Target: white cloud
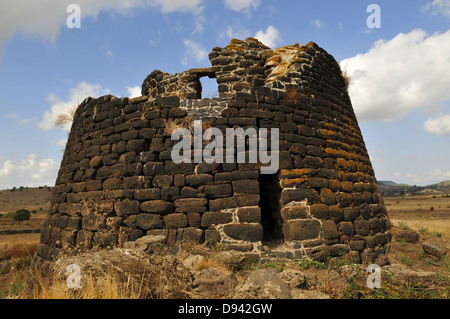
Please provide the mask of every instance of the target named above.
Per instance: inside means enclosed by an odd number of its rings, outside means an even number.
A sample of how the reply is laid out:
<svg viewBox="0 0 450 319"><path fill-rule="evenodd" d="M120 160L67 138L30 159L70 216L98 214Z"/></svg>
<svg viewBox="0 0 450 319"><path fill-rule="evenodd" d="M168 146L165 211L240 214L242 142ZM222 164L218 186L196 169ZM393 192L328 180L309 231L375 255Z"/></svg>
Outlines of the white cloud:
<svg viewBox="0 0 450 319"><path fill-rule="evenodd" d="M428 133L435 135L443 136L450 135L450 115L448 114L441 114L434 118L428 118L424 125L424 130Z"/></svg>
<svg viewBox="0 0 450 319"><path fill-rule="evenodd" d="M149 4L160 7L161 11L164 13L171 13L177 11L185 11L183 12L189 11L195 13L199 10L199 5L201 4L202 0L151 0ZM143 2L147 2L149 1L145 1Z"/></svg>
<svg viewBox="0 0 450 319"><path fill-rule="evenodd" d="M57 141L53 140L51 142L52 145L62 146L65 147L67 142L67 139L64 139L62 140Z"/></svg>
<svg viewBox="0 0 450 319"><path fill-rule="evenodd" d="M36 118L31 118L29 119L22 119L18 121L18 125L20 126L29 124L38 119Z"/></svg>
<svg viewBox="0 0 450 319"><path fill-rule="evenodd" d="M27 35L38 35L53 42L56 38L61 28L66 25L66 21L71 13L67 13L66 9L69 4L73 3L73 0L42 0L38 1L20 0L2 1L0 13L0 52L6 40L13 37L17 33L21 33ZM117 12L121 14L128 14L139 8L150 7L158 8L162 13L170 13L178 11L195 13L199 11L199 5L204 0L129 0L125 1L119 0L77 0L76 4L80 6L81 12L81 29L83 26L83 20L87 18L96 19L97 15L102 11L110 11Z"/></svg>
<svg viewBox="0 0 450 319"><path fill-rule="evenodd" d="M199 44L191 40L187 39L186 38L183 42L184 46L186 47L186 51L182 62L183 65L187 65L190 60L195 60L196 62L200 62L208 57L208 53L201 44Z"/></svg>
<svg viewBox="0 0 450 319"><path fill-rule="evenodd" d="M251 32L247 29L240 26L235 27L229 26L228 26L225 30L220 33L220 37L230 39L234 38L241 39L245 39L251 36Z"/></svg>
<svg viewBox="0 0 450 319"><path fill-rule="evenodd" d="M325 27L326 26L324 22L323 22L319 19L317 19L312 22L313 24L316 28L317 29L319 30Z"/></svg>
<svg viewBox="0 0 450 319"><path fill-rule="evenodd" d="M136 86L132 87L126 86L127 90L129 97L129 98L133 98L142 96L141 92L141 88L140 86Z"/></svg>
<svg viewBox="0 0 450 319"><path fill-rule="evenodd" d="M267 46L273 48L278 44L280 39L280 35L279 30L274 27L270 25L266 30L266 31L261 30L256 33L255 38L256 38L261 42Z"/></svg>
<svg viewBox="0 0 450 319"><path fill-rule="evenodd" d="M45 159L37 157L35 154L30 154L25 159L17 161L8 160L4 162L2 166L0 166L0 189L5 189L15 187L24 186L33 187L45 185L54 185L55 179L56 179L59 167L58 163L52 159Z"/></svg>
<svg viewBox="0 0 450 319"><path fill-rule="evenodd" d="M56 127L55 122L59 115L65 113L70 113L71 109L78 106L85 98L90 97L99 97L104 95L109 94L109 89L102 89L100 85L93 85L86 82L81 82L76 87L71 89L69 99L66 101L61 100L60 98L53 94L49 95L46 100L52 103L50 110L44 112L43 119L38 125L38 126L45 131L48 131ZM63 129L69 130L71 126L67 126Z"/></svg>
<svg viewBox="0 0 450 319"><path fill-rule="evenodd" d="M204 26L207 22L207 18L203 15L201 14L197 14L195 19L194 22L195 28L191 35L193 35L197 33L201 33L203 31L204 27Z"/></svg>
<svg viewBox="0 0 450 319"><path fill-rule="evenodd" d="M17 124L18 125L20 126L29 124L30 123L37 120L37 118L21 119L14 113L11 113L7 115L7 119L8 118L14 119Z"/></svg>
<svg viewBox="0 0 450 319"><path fill-rule="evenodd" d="M403 117L412 111L427 108L450 100L450 61L450 30L442 34L436 33L430 36L424 31L419 28L406 34L400 33L390 41L378 40L366 54L359 54L340 63L343 70L347 70L351 80L349 92L354 107L359 119L368 121L393 120Z"/></svg>
<svg viewBox="0 0 450 319"><path fill-rule="evenodd" d="M112 58L114 54L113 53L111 50L107 50L106 55L108 58Z"/></svg>
<svg viewBox="0 0 450 319"><path fill-rule="evenodd" d="M225 5L227 8L237 12L245 11L243 12L249 12L250 9L257 9L260 4L261 4L261 0L225 0Z"/></svg>
<svg viewBox="0 0 450 319"><path fill-rule="evenodd" d="M450 177L450 171L439 169L433 169L431 170L427 170L421 171L416 174L412 174L410 173L406 174L402 177L400 176L398 180L404 183L411 185L417 185L424 186L433 184L438 183L442 181L448 180Z"/></svg>
<svg viewBox="0 0 450 319"><path fill-rule="evenodd" d="M450 0L435 0L431 2L429 2L421 9L425 12L431 11L432 14L441 14L449 18L450 18Z"/></svg>

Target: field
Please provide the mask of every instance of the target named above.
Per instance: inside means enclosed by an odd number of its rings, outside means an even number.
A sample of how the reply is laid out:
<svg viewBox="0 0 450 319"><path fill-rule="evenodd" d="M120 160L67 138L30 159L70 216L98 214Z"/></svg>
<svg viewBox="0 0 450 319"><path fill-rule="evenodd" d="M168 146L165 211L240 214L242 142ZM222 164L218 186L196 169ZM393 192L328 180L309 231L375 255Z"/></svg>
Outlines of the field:
<svg viewBox="0 0 450 319"><path fill-rule="evenodd" d="M409 227L417 231L424 233L440 234L444 237L450 237L450 196L445 194L446 195L430 195L408 196L385 197L384 200L392 224L396 226L401 226L405 224Z"/></svg>
<svg viewBox="0 0 450 319"><path fill-rule="evenodd" d="M43 187L41 188L25 188L21 190L18 189L14 191L8 190L0 190L0 213L3 217L0 217L0 232L6 230L30 230L41 229L50 207L51 193L51 188ZM40 233L26 234L0 235L0 261L6 257L14 257L26 254L26 255L33 254L39 241ZM19 209L26 209L33 212L29 220L20 222L14 221L11 216L11 212L14 212Z"/></svg>

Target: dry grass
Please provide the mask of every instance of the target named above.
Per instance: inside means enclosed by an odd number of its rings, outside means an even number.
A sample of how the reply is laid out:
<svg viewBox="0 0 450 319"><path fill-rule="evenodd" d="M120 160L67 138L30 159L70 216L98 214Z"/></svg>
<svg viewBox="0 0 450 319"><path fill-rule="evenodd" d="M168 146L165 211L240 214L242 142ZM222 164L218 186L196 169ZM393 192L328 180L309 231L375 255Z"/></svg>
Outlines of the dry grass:
<svg viewBox="0 0 450 319"><path fill-rule="evenodd" d="M400 227L405 224L410 228L422 232L436 234L440 234L444 237L450 237L450 197L446 197L445 195L422 195L420 196L411 196L385 197L384 199L391 222L396 226Z"/></svg>
<svg viewBox="0 0 450 319"><path fill-rule="evenodd" d="M69 288L65 281L57 280L50 278L41 276L38 272L34 277L37 282L37 286L28 292L24 297L34 299L141 299L145 298L143 286L144 280L138 283L131 280L131 274L126 279L118 273L113 270L115 269L110 269L106 276L99 279L92 274L89 275L89 278L84 286L80 288Z"/></svg>
<svg viewBox="0 0 450 319"><path fill-rule="evenodd" d="M197 264L195 266L193 269L196 271L201 271L205 269L211 268L215 268L223 270L230 270L224 264L220 262L209 258L206 258L202 260Z"/></svg>
<svg viewBox="0 0 450 319"><path fill-rule="evenodd" d="M348 76L348 72L345 68L343 71L342 69L342 74L345 84L346 91L348 92L349 88L351 84L351 79L349 75Z"/></svg>
<svg viewBox="0 0 450 319"><path fill-rule="evenodd" d="M59 128L64 129L71 125L74 119L76 111L77 111L78 105L74 105L62 113L58 115L57 119L55 121L56 126Z"/></svg>
<svg viewBox="0 0 450 319"><path fill-rule="evenodd" d="M180 123L178 123L178 121L171 119L165 121L165 133L169 135L172 135L173 131L174 131L179 128L182 127Z"/></svg>
<svg viewBox="0 0 450 319"><path fill-rule="evenodd" d="M171 119L165 120L165 133L169 135L172 135L173 131L179 128L186 128L190 130L190 131L192 135L192 126L191 128L192 120L192 116L188 116L180 121L180 120ZM203 125L205 125L204 122Z"/></svg>
<svg viewBox="0 0 450 319"><path fill-rule="evenodd" d="M17 244L9 245L7 244L1 247L0 248L0 260L9 259L14 259L23 257L32 256L36 253L37 244L35 243L24 243L26 244L19 243L21 244Z"/></svg>

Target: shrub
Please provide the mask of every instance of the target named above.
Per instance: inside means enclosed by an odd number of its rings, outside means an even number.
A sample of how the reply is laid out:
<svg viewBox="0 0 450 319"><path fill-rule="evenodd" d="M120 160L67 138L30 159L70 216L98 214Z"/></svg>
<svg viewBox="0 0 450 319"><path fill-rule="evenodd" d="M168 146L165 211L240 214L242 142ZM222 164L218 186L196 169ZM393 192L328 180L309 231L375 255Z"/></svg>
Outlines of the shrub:
<svg viewBox="0 0 450 319"><path fill-rule="evenodd" d="M399 227L403 230L408 230L409 228L405 222L399 222Z"/></svg>
<svg viewBox="0 0 450 319"><path fill-rule="evenodd" d="M30 219L31 215L30 211L29 211L25 209L21 209L17 211L16 210L14 217L12 218L16 221L20 221L19 222L20 225L20 222L26 220Z"/></svg>

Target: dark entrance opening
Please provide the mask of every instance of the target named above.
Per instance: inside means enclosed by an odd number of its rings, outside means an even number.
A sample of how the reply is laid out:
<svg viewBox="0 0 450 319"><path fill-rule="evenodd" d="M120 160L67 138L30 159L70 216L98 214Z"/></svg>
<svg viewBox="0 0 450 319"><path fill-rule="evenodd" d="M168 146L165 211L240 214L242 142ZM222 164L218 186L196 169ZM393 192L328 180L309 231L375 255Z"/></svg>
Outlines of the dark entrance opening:
<svg viewBox="0 0 450 319"><path fill-rule="evenodd" d="M282 243L284 239L282 228L281 211L280 196L281 198L281 188L279 181L278 174L261 174L259 178L260 194L261 221L263 228L263 243L270 246L273 245L277 245Z"/></svg>

